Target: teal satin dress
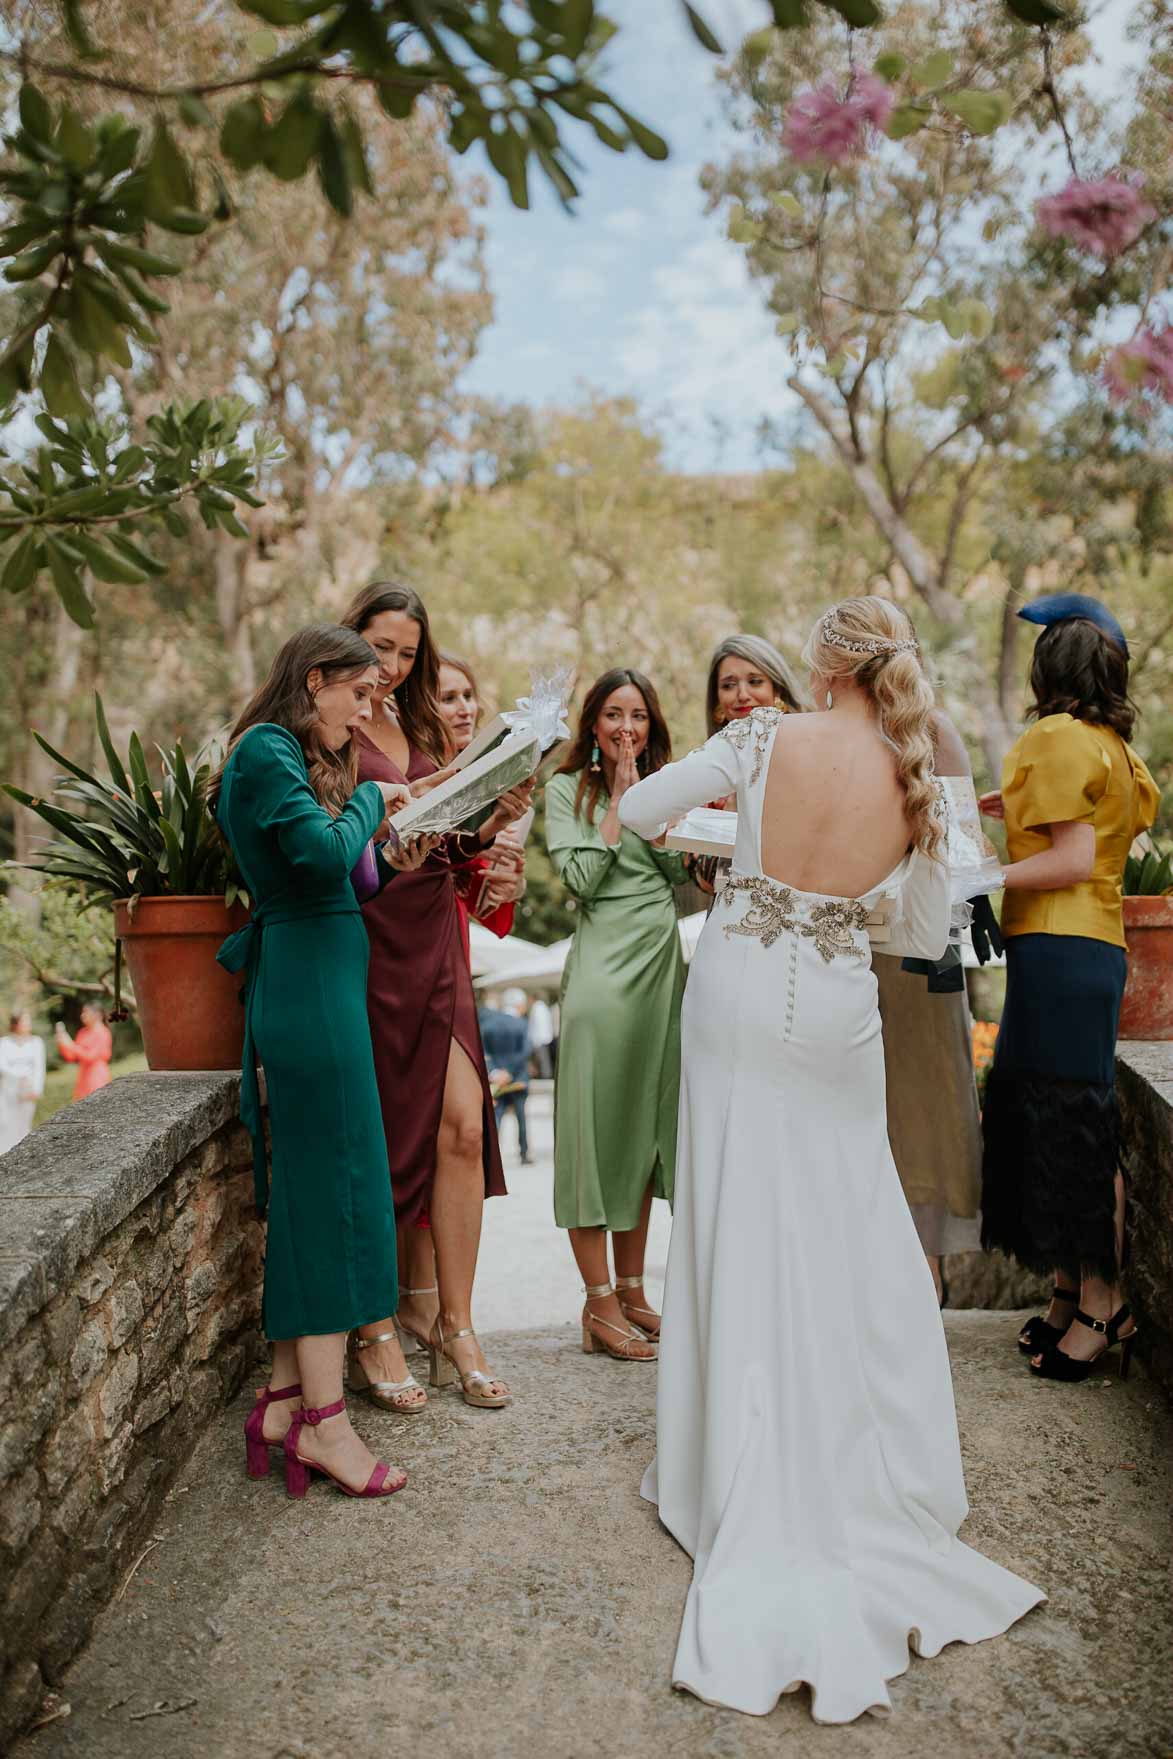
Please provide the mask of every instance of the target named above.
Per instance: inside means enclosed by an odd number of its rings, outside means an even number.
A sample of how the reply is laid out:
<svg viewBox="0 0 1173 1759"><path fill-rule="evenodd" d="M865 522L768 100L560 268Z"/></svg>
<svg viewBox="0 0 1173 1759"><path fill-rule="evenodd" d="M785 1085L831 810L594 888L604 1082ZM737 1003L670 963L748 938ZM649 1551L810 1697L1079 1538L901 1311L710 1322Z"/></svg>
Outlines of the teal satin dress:
<svg viewBox="0 0 1173 1759"><path fill-rule="evenodd" d="M592 824L574 811L578 775L556 775L546 787L546 832L548 851L564 886L577 902L576 929L563 977L555 1105L555 1221L561 1227L602 1226L617 1232L635 1228L649 1180L656 1196L671 1200L674 1180L680 1069L680 1009L686 977L672 890L686 878L682 856L656 848L626 829L617 848L608 847L597 828L607 807L604 797Z"/></svg>
<svg viewBox="0 0 1173 1759"><path fill-rule="evenodd" d="M258 1207L268 1215L262 1326L271 1340L343 1332L391 1316L398 1303L395 1226L386 1144L374 1069L366 999L368 939L349 874L383 817L382 795L373 782L360 784L338 818L327 813L312 790L299 741L279 725L263 724L246 731L226 764L215 816L234 851L254 906L252 921L220 948L220 963L245 975L246 1023L241 1114L253 1138ZM270 1178L255 1069L258 1059L265 1071L272 1149ZM393 871L380 862L380 880L385 883Z"/></svg>

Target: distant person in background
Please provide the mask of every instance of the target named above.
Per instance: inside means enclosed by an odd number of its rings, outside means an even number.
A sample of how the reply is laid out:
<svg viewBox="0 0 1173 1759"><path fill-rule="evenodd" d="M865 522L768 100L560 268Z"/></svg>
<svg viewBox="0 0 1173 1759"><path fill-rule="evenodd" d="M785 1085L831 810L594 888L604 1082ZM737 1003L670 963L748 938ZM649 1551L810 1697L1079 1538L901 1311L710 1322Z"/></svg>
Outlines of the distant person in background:
<svg viewBox="0 0 1173 1759"><path fill-rule="evenodd" d="M512 1111L517 1121L521 1165L530 1164L525 1106L529 1088L530 1037L525 1015L526 997L522 990L513 988L505 992L502 1009L488 1007L479 1011L482 1036L494 1094L498 1131L506 1111Z"/></svg>
<svg viewBox="0 0 1173 1759"><path fill-rule="evenodd" d="M552 1010L543 998L537 996L532 1003L529 1011L528 1024L531 1049L531 1059L539 1079L551 1079L554 1071L553 1048L555 1034Z"/></svg>
<svg viewBox="0 0 1173 1759"><path fill-rule="evenodd" d="M57 1022L55 1028L57 1048L64 1061L80 1065L71 1100L76 1102L105 1087L112 1081L110 1066L113 1053L113 1041L103 1006L96 1003L86 1003L81 1010L82 1025L75 1038L70 1036L62 1022Z"/></svg>
<svg viewBox="0 0 1173 1759"><path fill-rule="evenodd" d="M6 1152L24 1138L31 1130L37 1102L44 1090L46 1065L43 1041L33 1032L30 1015L24 1010L11 1014L8 1032L0 1038L0 1153Z"/></svg>

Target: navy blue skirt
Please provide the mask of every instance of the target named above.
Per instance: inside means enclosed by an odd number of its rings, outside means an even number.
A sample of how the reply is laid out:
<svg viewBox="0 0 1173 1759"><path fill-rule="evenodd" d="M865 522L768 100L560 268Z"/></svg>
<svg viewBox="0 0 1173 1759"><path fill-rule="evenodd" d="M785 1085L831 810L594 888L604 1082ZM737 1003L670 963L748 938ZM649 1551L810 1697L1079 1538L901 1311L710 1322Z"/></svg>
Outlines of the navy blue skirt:
<svg viewBox="0 0 1173 1759"><path fill-rule="evenodd" d="M997 1247L1040 1274L1097 1275L1114 1282L1118 1273L1115 1232L1115 1176L1120 1164L1119 1122L1115 1091L1115 1047L1126 969L1124 949L1088 937L1026 934L1006 940L1007 994L983 1109L983 1246Z"/></svg>

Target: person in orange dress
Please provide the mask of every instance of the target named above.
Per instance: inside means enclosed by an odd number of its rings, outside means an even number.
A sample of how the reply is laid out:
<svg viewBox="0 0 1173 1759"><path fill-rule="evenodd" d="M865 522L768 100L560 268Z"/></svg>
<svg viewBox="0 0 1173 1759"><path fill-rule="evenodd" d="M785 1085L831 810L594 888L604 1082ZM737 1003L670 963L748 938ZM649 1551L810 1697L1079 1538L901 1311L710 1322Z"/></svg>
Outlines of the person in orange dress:
<svg viewBox="0 0 1173 1759"><path fill-rule="evenodd" d="M75 1103L111 1083L112 1077L110 1068L113 1052L113 1041L103 1007L96 1003L86 1003L81 1010L82 1025L76 1036L71 1037L62 1023L58 1022L55 1029L58 1050L64 1061L79 1065L72 1098Z"/></svg>

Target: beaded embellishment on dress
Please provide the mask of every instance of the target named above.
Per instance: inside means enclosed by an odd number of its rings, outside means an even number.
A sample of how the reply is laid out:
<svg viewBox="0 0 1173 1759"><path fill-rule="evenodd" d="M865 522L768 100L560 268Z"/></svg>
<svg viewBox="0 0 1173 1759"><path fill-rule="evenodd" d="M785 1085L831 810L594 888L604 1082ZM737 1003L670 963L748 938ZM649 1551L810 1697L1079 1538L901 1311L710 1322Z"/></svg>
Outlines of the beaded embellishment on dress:
<svg viewBox="0 0 1173 1759"><path fill-rule="evenodd" d="M866 931L869 912L858 900L826 900L807 906L797 900L792 889L766 877L729 874L716 902L731 907L737 892L747 893L750 907L740 922L724 924L725 936L742 935L760 939L768 949L786 932L811 940L826 964L837 956L865 957L866 949L853 940L853 932Z"/></svg>
<svg viewBox="0 0 1173 1759"><path fill-rule="evenodd" d="M752 745L754 754L752 771L749 780L749 785L755 785L760 777L764 758L771 738L784 711L771 707L761 707L756 709L747 717L727 723L721 730L722 735L742 753Z"/></svg>

